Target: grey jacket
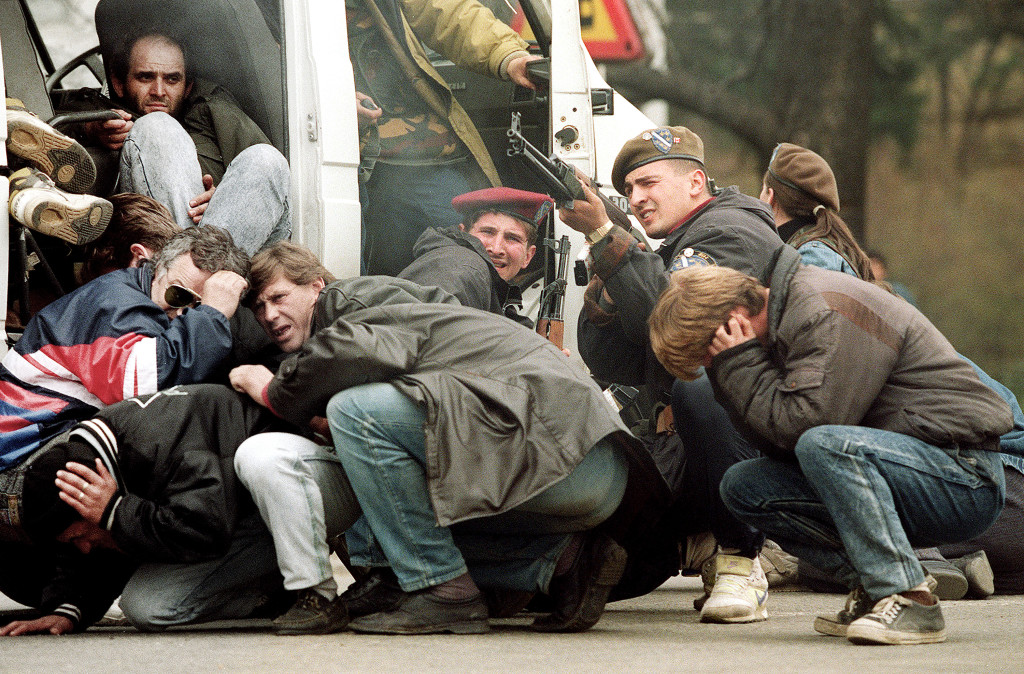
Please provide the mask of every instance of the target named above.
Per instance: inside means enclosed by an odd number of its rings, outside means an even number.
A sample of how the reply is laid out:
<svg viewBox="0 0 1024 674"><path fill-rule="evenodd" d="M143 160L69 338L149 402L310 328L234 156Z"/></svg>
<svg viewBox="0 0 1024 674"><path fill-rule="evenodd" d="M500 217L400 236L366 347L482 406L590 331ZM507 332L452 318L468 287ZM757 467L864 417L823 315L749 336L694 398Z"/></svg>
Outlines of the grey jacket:
<svg viewBox="0 0 1024 674"><path fill-rule="evenodd" d="M801 265L799 252L785 246L762 282L769 288L767 348L754 339L716 355L709 372L719 401L769 445L761 449L775 456L790 456L799 436L812 427L828 424L865 426L908 435L939 447L957 446L999 451L999 436L1011 429L1013 421L1007 402L983 383L973 368L915 307L879 287L846 274Z"/></svg>
<svg viewBox="0 0 1024 674"><path fill-rule="evenodd" d="M522 303L521 290L500 277L480 240L456 227L436 228L431 227L426 229L416 242L413 251L415 258L398 276L422 285L439 287L455 295L462 305L505 316L529 328L533 327L532 321L517 312Z"/></svg>
<svg viewBox="0 0 1024 674"><path fill-rule="evenodd" d="M424 408L428 483L431 501L440 525L504 512L535 496L568 475L598 441L612 435L632 462L624 507L636 510L638 501L664 496L664 484L643 448L628 432L587 372L543 337L499 316L460 306L444 291L386 277L363 277L331 283L318 298L313 334L300 351L284 362L265 393L271 408L286 419L302 426L314 415L323 415L328 399L341 389L372 382L390 382Z"/></svg>
<svg viewBox="0 0 1024 674"><path fill-rule="evenodd" d="M594 259L592 280L586 291L578 326L578 342L581 355L596 377L605 381L634 385L649 384L657 390L668 390L673 379L657 360L650 348L647 319L668 282L668 273L688 263L726 265L757 277L766 269L774 253L783 243L775 230L771 212L763 202L741 194L734 185L701 207L667 237L656 252L644 251L627 231L617 226L591 249ZM603 290L615 302L613 307L601 299Z"/></svg>

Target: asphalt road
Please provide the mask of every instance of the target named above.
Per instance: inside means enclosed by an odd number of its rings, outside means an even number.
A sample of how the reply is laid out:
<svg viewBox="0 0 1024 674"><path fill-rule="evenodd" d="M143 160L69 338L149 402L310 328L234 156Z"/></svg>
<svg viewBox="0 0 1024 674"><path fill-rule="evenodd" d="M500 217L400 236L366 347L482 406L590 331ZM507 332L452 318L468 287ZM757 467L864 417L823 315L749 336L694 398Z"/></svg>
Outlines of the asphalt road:
<svg viewBox="0 0 1024 674"><path fill-rule="evenodd" d="M173 630L160 634L141 634L130 628L93 628L85 633L60 637L40 636L0 639L0 672L331 672L512 671L577 672L718 671L769 672L888 672L911 671L950 672L1024 672L1024 597L992 597L986 600L945 602L944 610L949 638L946 643L922 646L855 646L845 640L816 634L811 627L815 614L835 612L844 605L844 596L794 592L773 592L769 599L769 621L746 625L705 625L691 604L699 592L699 578L676 578L647 596L610 605L603 619L589 632L573 635L536 634L529 630L530 617L493 621L490 634L474 636L389 637L343 633L323 636L279 637L270 632L267 621L241 621ZM0 611L11 608L10 602L2 601Z"/></svg>

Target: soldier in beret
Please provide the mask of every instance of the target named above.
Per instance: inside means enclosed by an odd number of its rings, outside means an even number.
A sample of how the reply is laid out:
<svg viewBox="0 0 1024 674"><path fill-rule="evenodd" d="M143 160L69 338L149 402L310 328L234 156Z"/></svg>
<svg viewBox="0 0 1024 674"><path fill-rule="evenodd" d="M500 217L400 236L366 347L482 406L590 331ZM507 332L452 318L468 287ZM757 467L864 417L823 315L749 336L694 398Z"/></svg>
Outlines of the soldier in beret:
<svg viewBox="0 0 1024 674"><path fill-rule="evenodd" d="M775 148L764 176L760 199L771 206L780 237L800 252L803 263L853 275L868 281L874 280L870 259L857 243L846 224L839 215L840 201L834 173L824 158L811 150L789 143L781 143Z"/></svg>
<svg viewBox="0 0 1024 674"><path fill-rule="evenodd" d="M697 134L683 126L649 129L626 143L613 163L612 180L615 188L629 199L630 207L650 238L664 240L657 252L646 251L625 229L612 225L599 199L588 191L588 199L558 213L565 223L585 235L592 246L592 280L587 289L579 325L578 342L581 355L598 379L630 385L648 385L657 396L670 397L676 426L686 450L686 466L678 500L670 513L670 529L682 537L711 529L717 539L720 551L705 570L705 596L695 602L705 622L748 622L767 618L765 603L767 583L757 558L764 536L738 521L725 507L717 490L723 474L733 463L756 455L732 425L725 410L716 401L705 375L693 382L676 382L652 355L646 322L672 271L696 265L723 265L756 276L762 273L783 243L776 232L770 209L761 201L741 194L735 185L714 193L707 176L703 143Z"/></svg>
<svg viewBox="0 0 1024 674"><path fill-rule="evenodd" d="M423 285L440 287L456 296L462 305L506 316L528 327L533 327L531 321L517 312L522 303L521 291L512 281L531 261L536 251L537 230L555 203L547 195L504 187L474 191L455 197L451 204L464 218L458 227L429 228L420 236L413 250L416 259L400 273L399 277Z"/></svg>

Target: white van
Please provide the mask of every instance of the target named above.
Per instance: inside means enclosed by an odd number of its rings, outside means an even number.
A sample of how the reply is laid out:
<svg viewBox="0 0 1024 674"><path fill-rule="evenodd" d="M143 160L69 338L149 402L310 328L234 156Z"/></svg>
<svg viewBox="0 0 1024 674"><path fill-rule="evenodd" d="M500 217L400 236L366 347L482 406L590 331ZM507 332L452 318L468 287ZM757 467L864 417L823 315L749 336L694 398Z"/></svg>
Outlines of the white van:
<svg viewBox="0 0 1024 674"><path fill-rule="evenodd" d="M83 86L104 92L107 72L97 35L116 33L121 26L164 21L193 26L201 49L194 58L198 75L225 85L290 162L293 240L312 248L337 277L358 276L361 238L357 175L359 156L353 79L346 34L345 3L335 0L0 0L0 44L3 58L1 74L10 95L20 98L44 120L60 114L69 91ZM607 185L614 157L624 141L654 124L604 82L581 41L577 0L522 0L519 7L502 0L485 0L500 20L511 22L519 11L528 19L538 53L550 56L551 87L540 94L466 72L437 56L435 63L480 130L506 184L539 191L516 158L507 156L507 129L514 109L522 114L524 134L546 153L550 151ZM34 252L9 239L9 226L0 227L0 296L5 308L20 293L21 251ZM566 346L576 352L575 321L582 303L582 291L570 276L564 311ZM574 259L584 250L584 238L554 219L555 238L568 234ZM536 319L537 294L543 280L529 280L527 311ZM7 335L4 313L0 313L1 355L17 334ZM77 57L59 57L75 39L83 41ZM554 270L553 254L545 247L547 262L538 261L538 269ZM563 146L555 134L571 127L572 142ZM38 270L31 275L31 283L47 283ZM0 185L5 202L8 188L6 178ZM7 287L12 266L16 287ZM0 144L0 166L8 163ZM77 16L82 28L68 25ZM6 123L0 125L0 136L6 136Z"/></svg>

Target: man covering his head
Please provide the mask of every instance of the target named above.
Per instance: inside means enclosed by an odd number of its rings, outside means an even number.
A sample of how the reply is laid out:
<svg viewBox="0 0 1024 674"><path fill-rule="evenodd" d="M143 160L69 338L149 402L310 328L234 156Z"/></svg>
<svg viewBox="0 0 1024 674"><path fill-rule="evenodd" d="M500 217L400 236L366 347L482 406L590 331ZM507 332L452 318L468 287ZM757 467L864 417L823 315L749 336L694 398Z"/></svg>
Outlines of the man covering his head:
<svg viewBox="0 0 1024 674"><path fill-rule="evenodd" d="M5 470L73 424L112 403L179 384L200 382L209 377L230 353L232 341L229 323L247 286L248 256L234 245L229 234L215 227L199 226L182 231L170 239L153 263L105 274L48 305L33 317L19 340L0 364L0 470Z"/></svg>
<svg viewBox="0 0 1024 674"><path fill-rule="evenodd" d="M965 540L985 531L1001 511L1005 493L999 438L1014 425L1009 406L919 311L886 290L846 274L801 264L798 251L783 246L759 279L728 268L711 267L678 271L649 318L652 343L657 358L676 376L690 380L704 364L720 401L760 447L763 456L730 466L720 483L723 501L739 518L762 531L789 552L844 583L851 593L843 612L815 620L815 630L859 643L917 644L945 641L944 620L912 547Z"/></svg>

